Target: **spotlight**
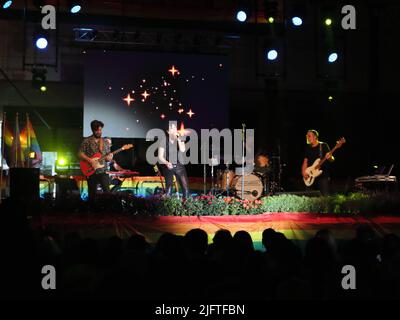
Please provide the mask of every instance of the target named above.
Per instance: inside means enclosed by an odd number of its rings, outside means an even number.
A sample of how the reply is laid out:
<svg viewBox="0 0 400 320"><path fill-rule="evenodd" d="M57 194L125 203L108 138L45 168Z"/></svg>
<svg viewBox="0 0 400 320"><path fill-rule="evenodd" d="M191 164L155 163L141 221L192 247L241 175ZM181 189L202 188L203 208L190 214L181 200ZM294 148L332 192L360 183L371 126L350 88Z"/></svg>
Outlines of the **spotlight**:
<svg viewBox="0 0 400 320"><path fill-rule="evenodd" d="M326 19L325 20L325 24L326 26L330 26L332 23L332 19L328 18Z"/></svg>
<svg viewBox="0 0 400 320"><path fill-rule="evenodd" d="M48 44L48 43L47 39L43 36L39 36L36 41L36 43L35 43L37 48L41 50L43 50L47 48Z"/></svg>
<svg viewBox="0 0 400 320"><path fill-rule="evenodd" d="M62 157L58 159L57 162L58 166L65 166L67 164L67 160L64 158Z"/></svg>
<svg viewBox="0 0 400 320"><path fill-rule="evenodd" d="M41 92L45 92L47 91L46 80L46 75L47 71L44 69L33 69L32 72L32 84L34 88L41 91Z"/></svg>
<svg viewBox="0 0 400 320"><path fill-rule="evenodd" d="M8 8L12 5L13 1L9 0L7 1L1 1L1 4L3 9L7 9Z"/></svg>
<svg viewBox="0 0 400 320"><path fill-rule="evenodd" d="M328 57L328 62L331 63L335 62L338 58L338 54L334 52L335 53L330 53Z"/></svg>
<svg viewBox="0 0 400 320"><path fill-rule="evenodd" d="M320 17L325 20L323 20L324 24L328 27L332 25L335 21L339 21L340 18L338 12L338 6L330 3L326 3L321 5L320 10Z"/></svg>
<svg viewBox="0 0 400 320"><path fill-rule="evenodd" d="M71 13L75 14L79 12L80 12L80 11L82 7L82 1L76 0L72 0L69 5L70 11Z"/></svg>
<svg viewBox="0 0 400 320"><path fill-rule="evenodd" d="M303 22L301 18L296 16L297 17L294 17L292 18L292 22L294 26L301 26Z"/></svg>
<svg viewBox="0 0 400 320"><path fill-rule="evenodd" d="M277 10L278 4L276 0L265 0L264 3L264 14L267 21L272 24L273 23L274 23L277 17L278 13L278 8Z"/></svg>
<svg viewBox="0 0 400 320"><path fill-rule="evenodd" d="M36 159L36 152L32 151L30 152L29 153L29 159Z"/></svg>
<svg viewBox="0 0 400 320"><path fill-rule="evenodd" d="M306 8L305 4L300 1L295 1L292 5L290 9L290 15L292 23L295 27L301 26L303 24L303 20L306 16Z"/></svg>
<svg viewBox="0 0 400 320"><path fill-rule="evenodd" d="M239 10L241 11L238 11L236 16L237 20L241 22L245 22L247 19L247 15L245 11Z"/></svg>
<svg viewBox="0 0 400 320"><path fill-rule="evenodd" d="M239 0L238 3L237 11L236 12L236 19L241 22L244 22L250 17L251 13L251 7L250 0Z"/></svg>
<svg viewBox="0 0 400 320"><path fill-rule="evenodd" d="M277 50L273 49L272 49L268 51L267 54L267 59L271 61L276 60L278 56L278 54Z"/></svg>
<svg viewBox="0 0 400 320"><path fill-rule="evenodd" d="M331 102L333 101L333 96L331 95L328 97L328 101Z"/></svg>

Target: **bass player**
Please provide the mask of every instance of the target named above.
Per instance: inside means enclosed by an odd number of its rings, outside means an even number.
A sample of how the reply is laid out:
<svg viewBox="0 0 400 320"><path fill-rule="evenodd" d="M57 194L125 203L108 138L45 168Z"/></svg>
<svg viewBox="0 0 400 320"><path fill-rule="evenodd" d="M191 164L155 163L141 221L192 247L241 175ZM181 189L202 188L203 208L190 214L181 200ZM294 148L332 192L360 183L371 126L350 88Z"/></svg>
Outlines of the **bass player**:
<svg viewBox="0 0 400 320"><path fill-rule="evenodd" d="M316 183L318 188L322 195L328 195L330 191L330 187L329 162L333 162L334 158L327 143L319 141L319 133L315 130L308 130L306 136L307 141L307 145L301 170L302 175L305 180L309 178L306 170L309 166L313 164L316 159L324 159L329 160L324 162L321 168L323 172L320 176L316 178Z"/></svg>

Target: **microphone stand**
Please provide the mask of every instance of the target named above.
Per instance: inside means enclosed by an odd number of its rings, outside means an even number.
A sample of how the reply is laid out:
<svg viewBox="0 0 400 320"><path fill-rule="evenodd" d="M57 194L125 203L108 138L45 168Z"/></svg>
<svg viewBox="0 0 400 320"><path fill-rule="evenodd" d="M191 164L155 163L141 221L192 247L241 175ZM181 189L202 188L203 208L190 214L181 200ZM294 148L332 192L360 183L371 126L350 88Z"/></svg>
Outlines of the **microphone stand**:
<svg viewBox="0 0 400 320"><path fill-rule="evenodd" d="M201 151L203 154L203 195L206 195L206 182L207 172L206 165L207 167L206 160L206 156L204 150L204 146L202 142Z"/></svg>
<svg viewBox="0 0 400 320"><path fill-rule="evenodd" d="M229 165L227 162L225 171L226 177L226 192L228 198L229 196L229 182L230 184L229 177Z"/></svg>
<svg viewBox="0 0 400 320"><path fill-rule="evenodd" d="M245 129L246 125L244 124L242 124L242 186L241 195L241 199L244 199L244 162L245 154L244 156L245 148Z"/></svg>
<svg viewBox="0 0 400 320"><path fill-rule="evenodd" d="M210 166L211 164L211 195L215 195L215 191L214 178L214 165L213 160L214 158L212 153L211 161Z"/></svg>
<svg viewBox="0 0 400 320"><path fill-rule="evenodd" d="M277 150L277 155L272 158L275 158L276 160L276 166L275 168L275 164L273 169L274 181L274 188L275 190L272 191L276 191L280 192L284 190L282 189L281 184L282 167L281 160L281 151L280 144L278 141Z"/></svg>
<svg viewBox="0 0 400 320"><path fill-rule="evenodd" d="M206 165L204 162L203 167L203 194L206 195Z"/></svg>

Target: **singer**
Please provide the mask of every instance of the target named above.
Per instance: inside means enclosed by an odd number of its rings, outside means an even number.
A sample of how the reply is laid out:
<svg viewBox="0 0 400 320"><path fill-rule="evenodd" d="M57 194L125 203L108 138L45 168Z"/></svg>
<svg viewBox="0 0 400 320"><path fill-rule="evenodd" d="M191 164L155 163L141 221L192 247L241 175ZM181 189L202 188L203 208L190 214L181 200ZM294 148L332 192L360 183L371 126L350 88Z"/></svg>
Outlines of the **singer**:
<svg viewBox="0 0 400 320"><path fill-rule="evenodd" d="M176 123L170 121L169 128L167 131L168 136L167 141L163 140L160 141L158 149L158 159L161 164L161 172L162 172L166 182L166 193L169 197L172 192L173 178L174 174L182 190L183 198L187 198L190 194L189 187L189 183L186 170L182 160L182 155L186 150L185 143L181 140L181 135L177 129ZM177 153L172 152L177 149ZM173 156L175 153L176 157Z"/></svg>

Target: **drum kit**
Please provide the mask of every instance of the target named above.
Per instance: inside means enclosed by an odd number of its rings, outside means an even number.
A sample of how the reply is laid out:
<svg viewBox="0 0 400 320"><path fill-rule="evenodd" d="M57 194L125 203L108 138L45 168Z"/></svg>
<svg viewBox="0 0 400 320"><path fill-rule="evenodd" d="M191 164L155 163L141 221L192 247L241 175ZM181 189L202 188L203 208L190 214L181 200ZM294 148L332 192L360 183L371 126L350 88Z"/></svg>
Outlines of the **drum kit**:
<svg viewBox="0 0 400 320"><path fill-rule="evenodd" d="M261 170L257 170L257 165L252 172L241 172L241 168L237 168L236 172L230 169L228 164L225 169L217 169L216 172L215 185L214 182L214 178L212 175L213 182L213 186L211 190L211 194L233 196L248 200L256 200L262 196L266 196L270 195L274 192L276 184L271 181L268 171Z"/></svg>
<svg viewBox="0 0 400 320"><path fill-rule="evenodd" d="M213 156L209 164L211 167L211 178L212 184L210 193L214 195L218 195L235 196L244 200L257 200L259 197L272 195L283 190L281 187L281 178L282 166L280 160L280 148L278 144L278 156L272 156L272 164L270 158L265 152L259 153L255 158L254 166L252 171L248 170L242 164L242 167L237 167L235 171L229 169L229 164L225 164L226 168L222 169L219 165L219 160ZM245 139L242 139L242 163L245 163L244 155L245 153ZM204 193L206 193L206 165L204 162ZM245 124L243 124L242 138L245 136ZM214 167L216 167L216 180L214 176Z"/></svg>
<svg viewBox="0 0 400 320"><path fill-rule="evenodd" d="M259 173L255 172L236 175L233 170L217 170L215 187L212 193L220 194L224 194L228 196L233 195L242 198L243 193L243 199L251 200L255 200L263 196L269 195L268 189L270 190L268 178L264 176Z"/></svg>

